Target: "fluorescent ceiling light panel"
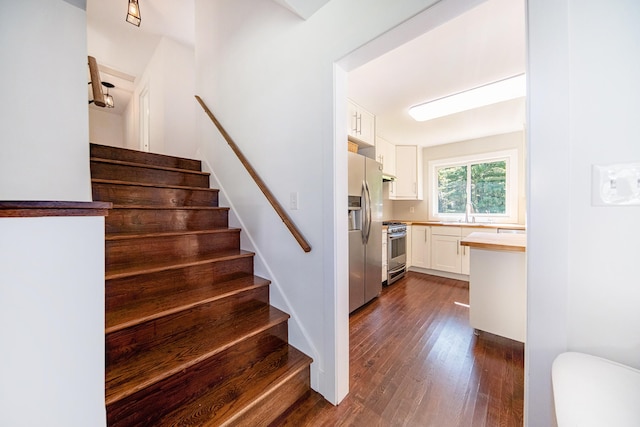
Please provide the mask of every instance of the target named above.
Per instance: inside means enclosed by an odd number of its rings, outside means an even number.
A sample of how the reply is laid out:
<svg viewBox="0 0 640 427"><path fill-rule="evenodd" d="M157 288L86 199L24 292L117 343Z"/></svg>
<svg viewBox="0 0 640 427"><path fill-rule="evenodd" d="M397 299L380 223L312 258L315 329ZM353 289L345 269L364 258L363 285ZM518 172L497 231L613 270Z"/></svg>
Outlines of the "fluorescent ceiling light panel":
<svg viewBox="0 0 640 427"><path fill-rule="evenodd" d="M417 121L425 121L505 101L526 96L526 78L524 73L510 78L505 79L469 90L414 106L409 109L409 114Z"/></svg>

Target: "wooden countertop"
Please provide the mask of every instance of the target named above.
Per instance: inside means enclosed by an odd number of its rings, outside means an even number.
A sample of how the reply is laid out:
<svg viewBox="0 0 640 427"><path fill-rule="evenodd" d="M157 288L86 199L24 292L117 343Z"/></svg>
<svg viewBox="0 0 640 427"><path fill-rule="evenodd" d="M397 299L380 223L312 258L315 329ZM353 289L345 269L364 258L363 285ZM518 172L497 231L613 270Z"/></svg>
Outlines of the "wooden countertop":
<svg viewBox="0 0 640 427"><path fill-rule="evenodd" d="M451 222L425 221L397 221L410 225L435 226L446 226L461 227L482 228L501 229L518 230L526 230L526 227L524 225L516 224L492 223L473 223Z"/></svg>
<svg viewBox="0 0 640 427"><path fill-rule="evenodd" d="M461 245L473 248L492 250L526 252L526 234L504 233L494 233L474 232L461 240Z"/></svg>

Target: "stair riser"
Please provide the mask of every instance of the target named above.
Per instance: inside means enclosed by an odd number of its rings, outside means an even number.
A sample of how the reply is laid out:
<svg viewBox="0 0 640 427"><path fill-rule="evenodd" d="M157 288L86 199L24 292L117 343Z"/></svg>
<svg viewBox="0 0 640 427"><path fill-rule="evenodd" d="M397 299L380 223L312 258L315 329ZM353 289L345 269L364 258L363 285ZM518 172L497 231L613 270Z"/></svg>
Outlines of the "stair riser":
<svg viewBox="0 0 640 427"><path fill-rule="evenodd" d="M243 276L253 275L253 256L246 256L240 258L181 268L152 273L138 275L124 278L107 280L105 284L106 292L106 305L107 317L110 309L138 300L157 298L166 295L179 295L182 290L194 287L202 283L208 283L212 285Z"/></svg>
<svg viewBox="0 0 640 427"><path fill-rule="evenodd" d="M201 171L201 162L197 160L187 159L174 157L119 148L91 144L90 149L90 153L91 157L98 158L139 163L164 167Z"/></svg>
<svg viewBox="0 0 640 427"><path fill-rule="evenodd" d="M149 349L160 349L170 344L176 353L190 352L190 348L175 349L175 341L184 342L184 337L189 335L193 330L204 331L211 329L211 334L215 334L217 326L230 319L243 315L243 311L252 307L258 307L268 302L268 288L260 288L202 305L122 330L107 334L105 341L107 366L116 364L134 357L139 353L144 352ZM189 342L188 346L197 346L199 343ZM239 323L242 317L237 317Z"/></svg>
<svg viewBox="0 0 640 427"><path fill-rule="evenodd" d="M222 230L219 232L202 234L148 237L117 240L107 240L105 244L106 258L106 270L108 274L113 269L132 267L153 260L157 262L165 261L170 262L198 255L202 256L211 255L227 250L240 249L240 235L239 230Z"/></svg>
<svg viewBox="0 0 640 427"><path fill-rule="evenodd" d="M187 403L193 398L205 390L220 386L232 376L240 370L249 368L258 360L282 347L283 343L287 341L287 326L286 322L275 326L251 339L243 341L232 347L202 362L151 387L136 393L122 400L107 406L108 426L113 427L127 427L135 425L147 426L162 425L160 421L164 415ZM200 424L194 423L190 425L202 425L203 419ZM189 425L185 420L185 425Z"/></svg>
<svg viewBox="0 0 640 427"><path fill-rule="evenodd" d="M176 171L171 171L149 168L143 166L125 165L106 163L95 161L91 161L91 175L93 179L106 179L124 181L136 183L144 183L209 188L209 176L204 174Z"/></svg>
<svg viewBox="0 0 640 427"><path fill-rule="evenodd" d="M174 206L178 207L183 206L218 206L218 192L205 190L192 190L173 188L152 187L132 185L101 183L92 183L93 201L109 201L116 205L138 205L161 206Z"/></svg>
<svg viewBox="0 0 640 427"><path fill-rule="evenodd" d="M306 368L302 370L283 384L274 392L254 406L250 411L246 411L243 415L224 425L241 427L241 426L264 427L270 426L272 422L278 420L281 414L285 412L300 399L306 395L310 389L310 369L308 365Z"/></svg>
<svg viewBox="0 0 640 427"><path fill-rule="evenodd" d="M228 209L224 208L210 209L140 209L116 208L111 210L105 220L105 230L107 234L114 233L149 233L179 231L195 231L224 228L228 228Z"/></svg>

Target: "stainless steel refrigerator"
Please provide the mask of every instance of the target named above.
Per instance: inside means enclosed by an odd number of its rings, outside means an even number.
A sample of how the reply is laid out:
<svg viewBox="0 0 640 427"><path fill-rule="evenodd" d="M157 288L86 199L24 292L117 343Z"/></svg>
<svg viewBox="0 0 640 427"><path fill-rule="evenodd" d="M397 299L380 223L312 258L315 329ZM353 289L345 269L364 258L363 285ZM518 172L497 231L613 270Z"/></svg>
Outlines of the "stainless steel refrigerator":
<svg viewBox="0 0 640 427"><path fill-rule="evenodd" d="M382 286L382 165L373 160L355 153L349 152L348 174L349 178L348 188L349 208L349 311L352 312L379 295Z"/></svg>

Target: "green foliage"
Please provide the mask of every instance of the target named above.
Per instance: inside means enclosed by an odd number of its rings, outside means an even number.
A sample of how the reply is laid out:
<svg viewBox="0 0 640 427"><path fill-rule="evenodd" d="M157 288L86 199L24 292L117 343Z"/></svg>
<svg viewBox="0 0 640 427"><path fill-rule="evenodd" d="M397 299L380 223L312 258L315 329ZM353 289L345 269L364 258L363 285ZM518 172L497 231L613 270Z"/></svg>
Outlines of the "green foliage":
<svg viewBox="0 0 640 427"><path fill-rule="evenodd" d="M467 186L467 166L458 166L454 167L441 168L437 171L438 177L438 211L441 213L464 213L467 201L467 196L466 192Z"/></svg>
<svg viewBox="0 0 640 427"><path fill-rule="evenodd" d="M506 161L491 162L441 168L437 170L438 188L438 213L465 213L467 203L471 202L475 213L488 214L506 214ZM468 180L470 180L470 195L467 194Z"/></svg>

